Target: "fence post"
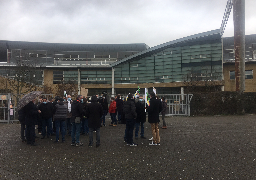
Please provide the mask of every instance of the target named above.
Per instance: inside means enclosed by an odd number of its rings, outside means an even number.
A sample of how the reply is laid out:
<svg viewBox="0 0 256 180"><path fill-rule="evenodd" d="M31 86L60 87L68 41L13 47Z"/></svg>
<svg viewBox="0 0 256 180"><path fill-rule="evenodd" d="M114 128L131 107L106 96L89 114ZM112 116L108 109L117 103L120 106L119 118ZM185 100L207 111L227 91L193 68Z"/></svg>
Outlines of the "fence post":
<svg viewBox="0 0 256 180"><path fill-rule="evenodd" d="M8 94L8 98L7 96L8 102L8 112L7 110L8 114L8 125L10 122L10 102L11 96L9 92Z"/></svg>

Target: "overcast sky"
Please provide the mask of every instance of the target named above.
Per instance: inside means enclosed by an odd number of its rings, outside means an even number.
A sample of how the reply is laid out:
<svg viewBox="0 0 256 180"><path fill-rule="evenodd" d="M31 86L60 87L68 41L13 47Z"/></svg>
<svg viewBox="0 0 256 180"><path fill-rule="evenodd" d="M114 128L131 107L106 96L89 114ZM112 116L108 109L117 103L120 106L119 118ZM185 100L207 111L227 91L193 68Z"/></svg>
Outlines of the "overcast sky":
<svg viewBox="0 0 256 180"><path fill-rule="evenodd" d="M220 28L227 2L227 0L0 0L0 40L41 42L62 43L95 44L113 44L136 43L145 43L151 47L170 41L191 35ZM256 15L255 11L256 5L256 0L245 0L246 6L246 35L251 34L256 34ZM233 12L232 11L223 37L233 36Z"/></svg>

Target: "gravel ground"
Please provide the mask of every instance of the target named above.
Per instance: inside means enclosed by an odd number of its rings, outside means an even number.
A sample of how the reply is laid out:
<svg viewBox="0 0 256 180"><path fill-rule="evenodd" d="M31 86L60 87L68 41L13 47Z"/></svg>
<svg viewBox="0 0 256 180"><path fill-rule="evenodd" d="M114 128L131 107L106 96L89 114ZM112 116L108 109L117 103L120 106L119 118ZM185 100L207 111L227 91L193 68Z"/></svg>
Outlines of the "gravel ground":
<svg viewBox="0 0 256 180"><path fill-rule="evenodd" d="M78 147L71 147L71 137L67 135L65 143L53 143L55 139L53 136L47 139L36 138L38 146L29 146L19 140L20 124L0 124L0 179L110 179L192 179L196 180L203 179L256 179L256 169L255 139L256 115L247 115L243 116L222 116L200 117L173 117L167 118L168 129L160 129L161 142L161 146L149 146L148 138L152 138L149 123L145 123L145 135L148 139L139 139L134 141L140 145L137 147L126 146L123 140L125 125L121 124L116 127L107 126L101 128L101 147L95 148L95 139L93 148L88 148L88 136L83 135L80 137L85 146ZM107 124L111 121L108 119Z"/></svg>

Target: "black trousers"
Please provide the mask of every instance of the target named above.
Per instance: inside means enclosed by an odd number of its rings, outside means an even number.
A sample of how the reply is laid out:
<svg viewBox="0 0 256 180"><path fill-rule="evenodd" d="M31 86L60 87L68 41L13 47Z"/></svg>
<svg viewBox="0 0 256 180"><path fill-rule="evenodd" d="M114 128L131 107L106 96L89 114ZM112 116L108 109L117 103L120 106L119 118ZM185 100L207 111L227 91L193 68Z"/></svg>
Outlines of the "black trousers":
<svg viewBox="0 0 256 180"><path fill-rule="evenodd" d="M34 144L35 142L35 125L26 125L26 135L27 143L30 144Z"/></svg>

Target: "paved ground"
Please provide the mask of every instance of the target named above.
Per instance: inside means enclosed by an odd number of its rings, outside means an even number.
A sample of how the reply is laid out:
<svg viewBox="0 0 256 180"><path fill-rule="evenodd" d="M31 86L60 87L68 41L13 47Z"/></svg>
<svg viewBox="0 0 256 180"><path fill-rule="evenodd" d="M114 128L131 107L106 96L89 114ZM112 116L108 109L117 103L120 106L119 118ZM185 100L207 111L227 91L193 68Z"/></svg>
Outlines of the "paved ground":
<svg viewBox="0 0 256 180"><path fill-rule="evenodd" d="M70 147L71 138L67 137L67 143L53 144L54 137L47 139L36 139L39 146L33 147L22 143L19 138L19 132L20 128L19 124L0 124L0 179L176 179L192 179L196 180L203 179L256 179L256 155L255 151L256 147L256 115L246 115L244 116L225 116L203 117L173 117L167 119L168 125L168 129L164 130L160 129L161 142L161 146L148 146L149 140L137 139L138 147L128 147L123 141L123 137L125 125L119 125L115 127L106 126L101 128L101 146L97 149L94 144L93 148L88 148L88 136L80 136L85 146L77 147ZM146 123L145 136L150 139L151 135L148 123Z"/></svg>

